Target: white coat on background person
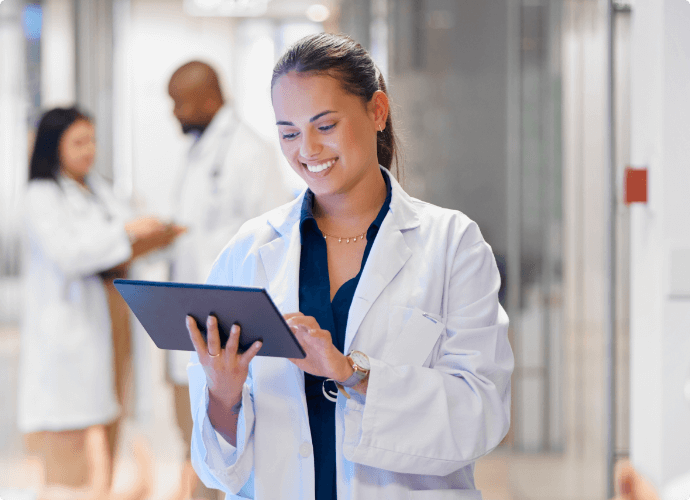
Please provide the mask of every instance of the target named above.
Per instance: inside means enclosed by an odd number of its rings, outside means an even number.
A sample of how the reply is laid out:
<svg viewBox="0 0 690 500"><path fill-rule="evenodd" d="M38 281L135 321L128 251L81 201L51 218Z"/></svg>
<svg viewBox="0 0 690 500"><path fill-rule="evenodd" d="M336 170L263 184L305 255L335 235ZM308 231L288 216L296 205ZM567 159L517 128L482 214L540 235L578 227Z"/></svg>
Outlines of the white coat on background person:
<svg viewBox="0 0 690 500"><path fill-rule="evenodd" d="M238 118L230 105L225 104L216 114L201 136L192 143L189 149L183 171L175 190L176 209L174 217L175 223L187 227L187 232L178 239L171 250L171 281L189 283L204 283L217 256L243 223L284 203L293 198L283 180L274 148L243 121ZM189 353L182 351L169 351L169 375L176 384L187 385L186 367L189 360Z"/></svg>
<svg viewBox="0 0 690 500"><path fill-rule="evenodd" d="M24 310L22 315L18 386L18 428L25 433L40 433L28 438L27 444L41 459L46 491L38 494L42 498L52 495L48 490L54 486L76 494L74 488L93 487L99 498L108 494L112 481L120 424L120 402L124 402L129 366L128 352L129 335L123 303L112 285L114 277L125 276L131 263L141 256L170 244L184 229L150 217L132 218L127 204L116 199L110 185L92 171L96 155L95 130L92 119L75 107L51 109L43 114L37 128L28 171L29 181L23 201L24 250L23 255ZM147 488L145 476L141 476L140 488Z"/></svg>
<svg viewBox="0 0 690 500"><path fill-rule="evenodd" d="M477 225L460 212L440 208L409 197L391 175L392 201L364 268L352 302L346 332L344 353L355 349L368 355L371 367L366 397L353 392L350 400L339 394L336 406L336 433L337 489L339 499L481 499L481 494L474 486L474 461L496 447L507 433L510 420L510 379L514 362L507 336L508 318L497 300L500 278L490 246L484 242ZM314 499L314 466L302 371L285 358L254 357L243 391L237 430L237 448L232 447L214 429L207 414L208 388L203 368L194 352L188 369L194 423L192 459L199 477L210 487L224 490L232 498L278 499ZM265 287L282 314L299 310L298 283L301 245L299 224L302 197L246 224L218 258L208 279L209 284Z"/></svg>
<svg viewBox="0 0 690 500"><path fill-rule="evenodd" d="M78 429L113 421L119 414L113 375L113 346L110 314L105 287L98 273L127 261L132 255L132 247L124 225L132 218L128 207L115 198L109 186L94 172L85 178L90 191L71 178L60 174L56 181L45 179L30 181L24 202L26 236L25 299L21 332L22 342L20 356L18 426L22 432Z"/></svg>

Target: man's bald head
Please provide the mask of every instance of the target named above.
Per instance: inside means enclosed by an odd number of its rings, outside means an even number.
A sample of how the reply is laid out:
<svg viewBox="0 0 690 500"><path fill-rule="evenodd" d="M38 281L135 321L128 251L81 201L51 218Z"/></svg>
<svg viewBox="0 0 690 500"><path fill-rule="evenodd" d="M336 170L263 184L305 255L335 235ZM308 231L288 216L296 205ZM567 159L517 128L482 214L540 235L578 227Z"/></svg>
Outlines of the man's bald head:
<svg viewBox="0 0 690 500"><path fill-rule="evenodd" d="M168 87L168 91L175 104L174 113L185 133L196 130L202 133L224 103L217 73L212 67L205 63L198 61L191 61L178 68L171 76Z"/></svg>

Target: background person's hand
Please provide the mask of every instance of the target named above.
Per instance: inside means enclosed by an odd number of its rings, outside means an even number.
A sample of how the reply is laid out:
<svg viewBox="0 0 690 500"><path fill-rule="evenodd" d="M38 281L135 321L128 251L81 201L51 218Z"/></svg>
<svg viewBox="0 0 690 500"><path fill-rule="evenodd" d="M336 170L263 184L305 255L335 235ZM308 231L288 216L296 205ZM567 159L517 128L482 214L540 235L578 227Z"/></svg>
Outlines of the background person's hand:
<svg viewBox="0 0 690 500"><path fill-rule="evenodd" d="M165 247L169 245L178 237L186 231L186 227L180 226L173 224L162 224L149 226L147 233L132 242L132 259L148 253Z"/></svg>
<svg viewBox="0 0 690 500"><path fill-rule="evenodd" d="M186 325L198 356L205 373L209 392L209 398L224 408L229 409L238 404L242 397L242 389L247 377L249 364L261 347L261 342L257 341L242 354L238 353L240 330L238 325L232 326L225 348L221 348L217 319L209 315L206 325L208 344L204 339L193 317L187 316Z"/></svg>
<svg viewBox="0 0 690 500"><path fill-rule="evenodd" d="M157 231L162 231L165 227L167 225L156 217L139 217L125 224L125 229L132 239L136 241L137 240L145 237Z"/></svg>
<svg viewBox="0 0 690 500"><path fill-rule="evenodd" d="M346 380L352 373L352 368L344 355L334 346L330 332L321 329L315 318L299 313L292 313L283 316L307 355L304 359L288 359L302 370L313 375L329 378L339 381Z"/></svg>
<svg viewBox="0 0 690 500"><path fill-rule="evenodd" d="M612 500L660 500L652 484L640 474L639 474L628 460L624 460L616 463L615 474L616 487L619 494Z"/></svg>

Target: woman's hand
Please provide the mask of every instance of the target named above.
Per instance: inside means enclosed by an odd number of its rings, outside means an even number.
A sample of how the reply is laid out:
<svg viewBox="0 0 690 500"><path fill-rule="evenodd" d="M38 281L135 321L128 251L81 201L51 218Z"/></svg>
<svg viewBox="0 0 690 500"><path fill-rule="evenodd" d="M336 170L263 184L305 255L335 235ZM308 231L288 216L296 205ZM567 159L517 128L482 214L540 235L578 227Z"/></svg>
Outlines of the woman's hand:
<svg viewBox="0 0 690 500"><path fill-rule="evenodd" d="M345 355L338 350L333 344L331 334L326 330L321 329L315 318L299 313L292 313L284 316L287 322L306 354L305 359L288 359L302 370L313 375L330 378L336 381L344 381L352 375L353 370Z"/></svg>
<svg viewBox="0 0 690 500"><path fill-rule="evenodd" d="M230 408L241 401L242 393L242 388L247 377L249 364L261 347L261 341L255 342L245 353L238 354L240 328L237 324L232 326L226 346L222 350L218 331L217 318L209 316L206 324L208 344L206 343L193 318L187 315L186 325L202 366L206 375L210 398L216 401L226 408Z"/></svg>
<svg viewBox="0 0 690 500"><path fill-rule="evenodd" d="M217 319L211 315L207 319L207 344L198 328L195 320L191 316L186 316L186 325L206 376L209 395L209 402L207 413L212 425L232 446L236 446L236 437L238 421L242 398L242 389L247 377L249 364L261 347L261 342L257 341L246 351L242 354L238 353L240 330L239 325L233 325L226 346L222 349L218 330Z"/></svg>

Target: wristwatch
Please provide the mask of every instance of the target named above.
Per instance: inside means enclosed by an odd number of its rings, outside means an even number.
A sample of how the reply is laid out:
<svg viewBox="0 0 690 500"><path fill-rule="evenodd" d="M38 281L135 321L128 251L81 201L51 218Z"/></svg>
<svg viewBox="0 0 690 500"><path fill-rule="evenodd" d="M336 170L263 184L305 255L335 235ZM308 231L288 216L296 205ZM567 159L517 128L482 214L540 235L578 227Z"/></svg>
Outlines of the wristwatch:
<svg viewBox="0 0 690 500"><path fill-rule="evenodd" d="M341 383L342 386L347 387L353 387L367 377L370 371L370 364L367 355L359 351L351 351L346 357L351 364L354 372L348 379Z"/></svg>

